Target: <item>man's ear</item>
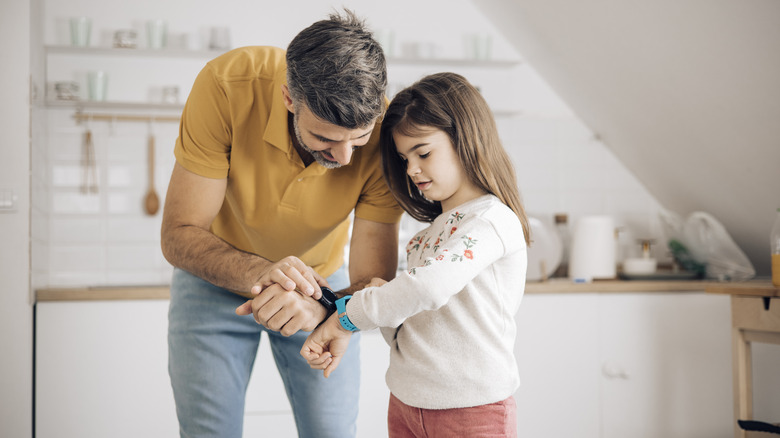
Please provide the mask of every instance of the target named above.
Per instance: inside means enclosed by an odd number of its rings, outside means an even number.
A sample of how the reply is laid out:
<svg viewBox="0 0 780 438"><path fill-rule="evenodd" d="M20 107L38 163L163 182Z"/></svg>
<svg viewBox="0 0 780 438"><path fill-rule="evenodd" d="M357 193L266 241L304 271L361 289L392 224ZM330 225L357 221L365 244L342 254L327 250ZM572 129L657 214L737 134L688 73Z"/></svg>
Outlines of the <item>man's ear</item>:
<svg viewBox="0 0 780 438"><path fill-rule="evenodd" d="M288 86L286 84L282 84L281 87L282 94L285 107L292 113L294 114L295 112L293 103Z"/></svg>

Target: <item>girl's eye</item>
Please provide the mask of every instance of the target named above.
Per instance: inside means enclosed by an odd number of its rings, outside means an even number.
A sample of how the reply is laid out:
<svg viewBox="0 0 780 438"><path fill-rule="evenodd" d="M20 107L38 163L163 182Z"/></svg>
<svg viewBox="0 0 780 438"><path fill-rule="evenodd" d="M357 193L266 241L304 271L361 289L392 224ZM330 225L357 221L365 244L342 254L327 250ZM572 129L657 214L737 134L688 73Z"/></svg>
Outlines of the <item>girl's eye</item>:
<svg viewBox="0 0 780 438"><path fill-rule="evenodd" d="M424 159L427 158L430 154L430 152L427 152L427 153L419 155L421 159L422 158Z"/></svg>

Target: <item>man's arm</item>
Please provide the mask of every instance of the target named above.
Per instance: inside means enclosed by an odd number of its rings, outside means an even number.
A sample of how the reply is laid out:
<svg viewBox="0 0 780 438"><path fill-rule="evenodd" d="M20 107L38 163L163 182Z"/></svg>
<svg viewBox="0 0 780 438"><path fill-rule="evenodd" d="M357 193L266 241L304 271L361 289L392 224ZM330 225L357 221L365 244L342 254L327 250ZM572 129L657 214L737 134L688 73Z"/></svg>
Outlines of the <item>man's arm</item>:
<svg viewBox="0 0 780 438"><path fill-rule="evenodd" d="M166 197L162 225L161 241L163 254L170 263L216 285L227 289L246 297L253 297L263 289L276 282L287 290L298 288L305 293L314 293L320 277L300 260L294 257L288 257L275 264L259 256L239 250L210 232L209 227L223 204L227 186L227 179L211 179L194 174L177 163L173 170Z"/></svg>
<svg viewBox="0 0 780 438"><path fill-rule="evenodd" d="M350 245L350 261L349 265L351 286L345 290L336 293L342 296L366 287L375 276L387 280L394 278L397 265L398 237L398 224L385 224L356 218L353 226L352 239ZM301 300L294 294L285 293L279 287L271 286L258 296L237 308L236 313L240 315L253 314L256 321L268 328L279 332L285 336L290 336L300 330L311 331L328 315L324 307L311 300Z"/></svg>
<svg viewBox="0 0 780 438"><path fill-rule="evenodd" d="M338 295L345 295L364 288L374 277L382 278L387 281L392 280L396 274L398 255L398 238L399 224L387 224L367 220L355 217L349 253L349 272L351 283L350 287L343 291Z"/></svg>

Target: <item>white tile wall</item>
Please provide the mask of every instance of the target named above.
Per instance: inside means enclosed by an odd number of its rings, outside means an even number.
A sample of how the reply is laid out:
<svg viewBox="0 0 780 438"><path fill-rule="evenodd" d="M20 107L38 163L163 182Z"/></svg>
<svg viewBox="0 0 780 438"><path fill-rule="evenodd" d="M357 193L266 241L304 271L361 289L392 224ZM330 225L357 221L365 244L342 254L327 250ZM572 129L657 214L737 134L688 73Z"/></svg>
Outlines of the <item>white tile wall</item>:
<svg viewBox="0 0 780 438"><path fill-rule="evenodd" d="M143 197L147 190L146 155L148 134L156 134L156 188L162 202L174 160L172 152L178 128L176 123L98 122L75 123L72 109L35 109L33 144L33 287L57 286L162 284L169 281L171 269L159 251L160 212L152 218L142 213ZM634 235L652 237L657 231L657 202L594 136L528 65L493 68L441 64L417 66L389 65L390 89L410 84L424 74L445 70L459 71L476 84L495 110L520 110L524 115L497 117L500 134L514 163L527 212L549 221L556 212L569 212L571 222L587 214L609 214L615 216L617 225L631 228ZM67 30L63 25L72 14L93 16L94 44L107 45L113 29L142 26L144 17L169 17L171 33L198 35L221 20L232 25L235 46L254 44L286 45L297 30L325 16L329 8L313 0L300 1L300 14L259 27L251 16L266 16L276 6L258 3L256 12L245 2L230 0L216 10L206 6L194 8L182 0L161 3L152 1L128 2L87 0L66 6L52 0L44 0L45 44L67 44ZM409 40L434 44L440 56L455 57L462 55L462 34L467 31L493 33L495 59L517 59L521 58L475 9L468 0L456 0L446 8L424 13L431 5L405 0L388 5L364 0L354 0L345 4L367 17L374 28L395 31L395 49ZM176 60L173 68L164 57L143 61L130 57L114 60L118 69L112 73L110 98L137 101L149 100L150 83L159 86L175 81L180 84L182 101L204 60ZM98 194L83 194L80 189L83 181L82 144L86 126L92 130L97 162ZM75 67L57 54L47 67L53 78L79 80L96 59L80 60ZM424 8L413 17L403 12L412 8ZM407 234L419 228L417 223L404 226ZM239 9L245 12L240 18L226 11Z"/></svg>
<svg viewBox="0 0 780 438"><path fill-rule="evenodd" d="M66 109L47 109L47 135L45 158L34 164L33 172L44 188L38 197L49 201L40 203L51 214L32 214L36 226L34 234L37 274L32 275L35 287L113 285L168 284L172 269L163 258L160 248L161 211L151 217L143 212L143 199L148 187L147 146L150 133L154 133L156 141L155 160L155 187L162 203L174 160L172 152L178 127L176 123L157 122L152 125L142 122L90 121L80 125L72 118L73 111ZM84 182L85 170L82 160L84 135L88 127L92 132L96 158L98 193L84 193L81 189Z"/></svg>

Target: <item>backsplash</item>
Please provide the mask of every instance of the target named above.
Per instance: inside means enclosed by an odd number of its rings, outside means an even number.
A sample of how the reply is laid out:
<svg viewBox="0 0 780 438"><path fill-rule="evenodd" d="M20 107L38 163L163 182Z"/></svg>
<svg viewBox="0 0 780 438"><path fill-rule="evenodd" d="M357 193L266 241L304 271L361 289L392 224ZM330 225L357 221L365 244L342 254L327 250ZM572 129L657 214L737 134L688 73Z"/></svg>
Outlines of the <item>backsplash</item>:
<svg viewBox="0 0 780 438"><path fill-rule="evenodd" d="M51 110L47 110L46 164L41 166L35 163L33 171L46 186L41 195L48 201L42 204L40 215L47 211L47 220L36 229L42 237L33 254L35 286L71 286L165 284L169 282L172 269L162 255L160 249L161 210L151 217L143 211L143 200L147 190L147 141L150 134L155 135L155 184L157 192L163 202L169 176L174 164L173 147L178 131L177 123L164 123L87 121L77 125L73 119L73 110ZM97 178L97 193L84 193L82 188L88 168L82 163L85 132L88 128L92 132Z"/></svg>
<svg viewBox="0 0 780 438"><path fill-rule="evenodd" d="M178 129L176 123L157 123L152 127L136 122L89 122L95 148L98 179L98 193L86 194L81 191L84 168L81 162L85 125L75 125L69 110L48 110L48 137L44 165L36 161L34 168L35 179L44 185L37 192L34 209L33 274L35 287L168 284L172 269L160 252L161 211L152 217L143 212L143 199L147 189L146 144L150 128L156 138L156 188L162 203L174 161L172 152ZM549 222L556 212L568 212L571 222L585 214L610 214L616 218L616 225L629 227L639 235L657 235L657 203L636 180L593 135L573 117L513 116L498 119L502 137L515 165L522 194L528 213ZM406 217L400 242L402 246L421 225Z"/></svg>

